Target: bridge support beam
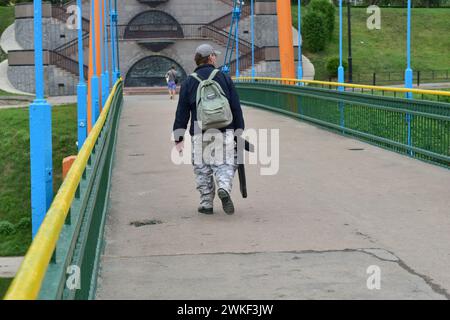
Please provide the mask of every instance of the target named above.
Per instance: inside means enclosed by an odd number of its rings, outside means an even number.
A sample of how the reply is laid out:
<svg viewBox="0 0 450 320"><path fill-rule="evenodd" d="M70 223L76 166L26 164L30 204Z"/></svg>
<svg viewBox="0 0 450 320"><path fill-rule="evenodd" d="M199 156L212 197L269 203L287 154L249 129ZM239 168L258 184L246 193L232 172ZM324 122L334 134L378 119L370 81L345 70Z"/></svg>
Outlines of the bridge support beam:
<svg viewBox="0 0 450 320"><path fill-rule="evenodd" d="M78 40L78 52L79 74L79 82L77 86L77 101L78 123L78 150L82 150L81 149L87 137L87 88L84 77L84 56L83 41L82 18L82 0L77 0L77 18Z"/></svg>
<svg viewBox="0 0 450 320"><path fill-rule="evenodd" d="M111 45L112 71L112 79L113 83L117 82L118 78L116 70L116 34L115 36L117 18L117 14L113 7L112 0L109 0L110 18L110 37Z"/></svg>
<svg viewBox="0 0 450 320"><path fill-rule="evenodd" d="M120 61L119 40L119 35L117 25L118 27L118 13L117 0L114 0L113 18L114 26L114 33L115 45L114 47L116 60L114 66L115 70L114 75L116 80L120 78L121 77L120 68Z"/></svg>
<svg viewBox="0 0 450 320"><path fill-rule="evenodd" d="M103 99L102 101L103 94L102 87L103 81L103 74L102 43L101 39L102 35L102 22L101 15L102 17L100 0L94 2L94 31L95 29L94 36L94 44L95 42L94 51L95 61L96 75L98 79L98 90L99 108L95 110L95 121L97 120L103 105Z"/></svg>
<svg viewBox="0 0 450 320"><path fill-rule="evenodd" d="M407 58L407 67L405 71L405 88L409 88L409 89L413 88L413 71L411 67L411 0L408 0L407 5L407 46L406 50ZM407 129L407 142L408 146L412 147L412 142L411 127L412 115L407 113L406 118L408 128ZM414 95L410 92L406 92L406 99L412 99ZM413 151L412 150L408 151L410 156L413 156Z"/></svg>
<svg viewBox="0 0 450 320"><path fill-rule="evenodd" d="M100 32L98 15L99 11L99 6L97 1L91 1L90 35L89 42L89 73L88 96L88 110L87 114L88 122L88 134L89 134L96 122L99 115L101 99L100 93L101 89L99 81L100 63L98 54L100 49L98 45L100 41L97 41L97 36Z"/></svg>
<svg viewBox="0 0 450 320"><path fill-rule="evenodd" d="M302 45L301 26L301 0L298 0L298 11L297 15L298 19L298 58L297 77L300 80L304 79L303 78L303 69L302 50ZM304 85L304 83L299 83L299 85Z"/></svg>
<svg viewBox="0 0 450 320"><path fill-rule="evenodd" d="M104 0L99 0L101 1L99 5L100 11L99 15L100 21L99 25L100 30L99 39L100 43L99 45L100 49L101 71L101 101L102 101L100 110L101 108L102 110L105 104L108 95L107 84L107 76L106 72L107 68L106 61L106 55L107 49L105 40L106 38L106 21L105 12L106 8Z"/></svg>
<svg viewBox="0 0 450 320"><path fill-rule="evenodd" d="M104 8L103 12L104 26L104 42L105 64L105 70L106 86L106 90L108 96L111 88L110 80L109 65L109 56L108 35L108 21L109 13L107 0L103 0ZM107 96L106 95L104 103L106 103Z"/></svg>
<svg viewBox="0 0 450 320"><path fill-rule="evenodd" d="M35 74L36 98L30 106L29 113L30 137L31 194L32 218L32 237L34 238L38 231L53 200L53 177L52 154L52 127L51 114L52 110L51 106L44 98L44 78L42 32L42 0L36 0L34 3L34 37L35 59Z"/></svg>
<svg viewBox="0 0 450 320"><path fill-rule="evenodd" d="M291 0L277 0L278 29L281 71L281 78L285 78L294 79L296 75L294 60L293 36L292 29L291 4Z"/></svg>

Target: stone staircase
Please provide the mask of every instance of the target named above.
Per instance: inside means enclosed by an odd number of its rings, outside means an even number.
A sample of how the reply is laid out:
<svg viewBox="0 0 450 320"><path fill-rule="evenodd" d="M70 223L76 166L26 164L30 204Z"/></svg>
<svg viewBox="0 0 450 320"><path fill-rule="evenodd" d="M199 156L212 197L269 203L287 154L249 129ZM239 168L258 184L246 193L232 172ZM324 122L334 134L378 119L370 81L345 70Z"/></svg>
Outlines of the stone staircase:
<svg viewBox="0 0 450 320"><path fill-rule="evenodd" d="M49 68L47 72L51 73L52 78L54 79L52 83L53 87L49 89L53 96L68 96L74 94L74 88L76 88L79 81L78 77L71 72L68 71L55 65L53 67Z"/></svg>
<svg viewBox="0 0 450 320"><path fill-rule="evenodd" d="M78 40L77 38L58 47L50 52L50 63L67 72L74 76L79 76L79 69L78 62L73 58L78 52ZM70 15L67 11L69 7L76 4L76 0L72 0L62 5L52 5L52 17L60 22L65 23L68 19ZM83 17L82 19L83 41L83 47L88 47L89 43L90 20ZM84 76L87 81L88 74L88 66L84 64Z"/></svg>

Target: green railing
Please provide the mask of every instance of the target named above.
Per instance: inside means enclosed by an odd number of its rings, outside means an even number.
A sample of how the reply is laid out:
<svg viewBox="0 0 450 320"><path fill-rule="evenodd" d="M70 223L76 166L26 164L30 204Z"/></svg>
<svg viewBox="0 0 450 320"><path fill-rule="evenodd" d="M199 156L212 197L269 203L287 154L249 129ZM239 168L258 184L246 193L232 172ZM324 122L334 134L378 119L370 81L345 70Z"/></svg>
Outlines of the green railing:
<svg viewBox="0 0 450 320"><path fill-rule="evenodd" d="M331 90L302 85L287 80L239 78L236 84L242 103L251 106L258 107L281 113L314 123L342 134L352 136L378 146L411 156L415 158L450 168L450 104L446 103L400 98L385 97L354 92ZM405 89L381 88L385 90L404 92ZM450 94L444 91L442 95ZM333 87L338 84L330 83Z"/></svg>
<svg viewBox="0 0 450 320"><path fill-rule="evenodd" d="M121 78L115 85L95 126L94 126L67 175L26 255L18 272L6 295L5 299L43 299L47 300L76 299L93 299L95 296L99 263L103 244L103 234L107 207L119 116L123 100L123 84Z"/></svg>

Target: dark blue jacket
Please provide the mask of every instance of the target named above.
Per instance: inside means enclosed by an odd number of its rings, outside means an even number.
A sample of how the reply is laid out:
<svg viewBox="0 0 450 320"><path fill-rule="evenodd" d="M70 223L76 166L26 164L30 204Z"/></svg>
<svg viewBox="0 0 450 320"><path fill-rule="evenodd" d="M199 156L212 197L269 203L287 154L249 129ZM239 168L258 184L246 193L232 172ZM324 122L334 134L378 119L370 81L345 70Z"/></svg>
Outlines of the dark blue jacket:
<svg viewBox="0 0 450 320"><path fill-rule="evenodd" d="M173 126L173 130L175 134L175 141L178 142L183 140L184 132L186 129L190 118L191 120L189 133L192 137L194 134L194 124L197 120L196 101L196 96L199 82L190 75L181 85L179 100L176 115L175 121ZM233 122L227 127L219 130L224 131L228 129L240 129L244 130L245 126L242 111L238 94L230 77L221 72L219 72L214 79L219 83L228 99L230 103L231 110L233 115ZM214 69L213 65L208 64L197 67L195 71L201 79L207 79Z"/></svg>

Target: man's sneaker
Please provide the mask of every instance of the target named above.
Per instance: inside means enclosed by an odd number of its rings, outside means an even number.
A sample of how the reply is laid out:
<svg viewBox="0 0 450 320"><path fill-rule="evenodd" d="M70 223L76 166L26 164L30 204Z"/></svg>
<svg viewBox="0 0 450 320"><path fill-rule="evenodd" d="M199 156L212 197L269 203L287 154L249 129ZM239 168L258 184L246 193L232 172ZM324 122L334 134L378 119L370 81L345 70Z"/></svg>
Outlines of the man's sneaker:
<svg viewBox="0 0 450 320"><path fill-rule="evenodd" d="M204 214L210 215L214 213L213 210L213 208L206 208L201 206L201 207L198 208L198 212Z"/></svg>
<svg viewBox="0 0 450 320"><path fill-rule="evenodd" d="M222 203L223 208L226 214L230 215L234 214L235 208L234 210L234 205L228 192L222 188L218 190L218 195Z"/></svg>

